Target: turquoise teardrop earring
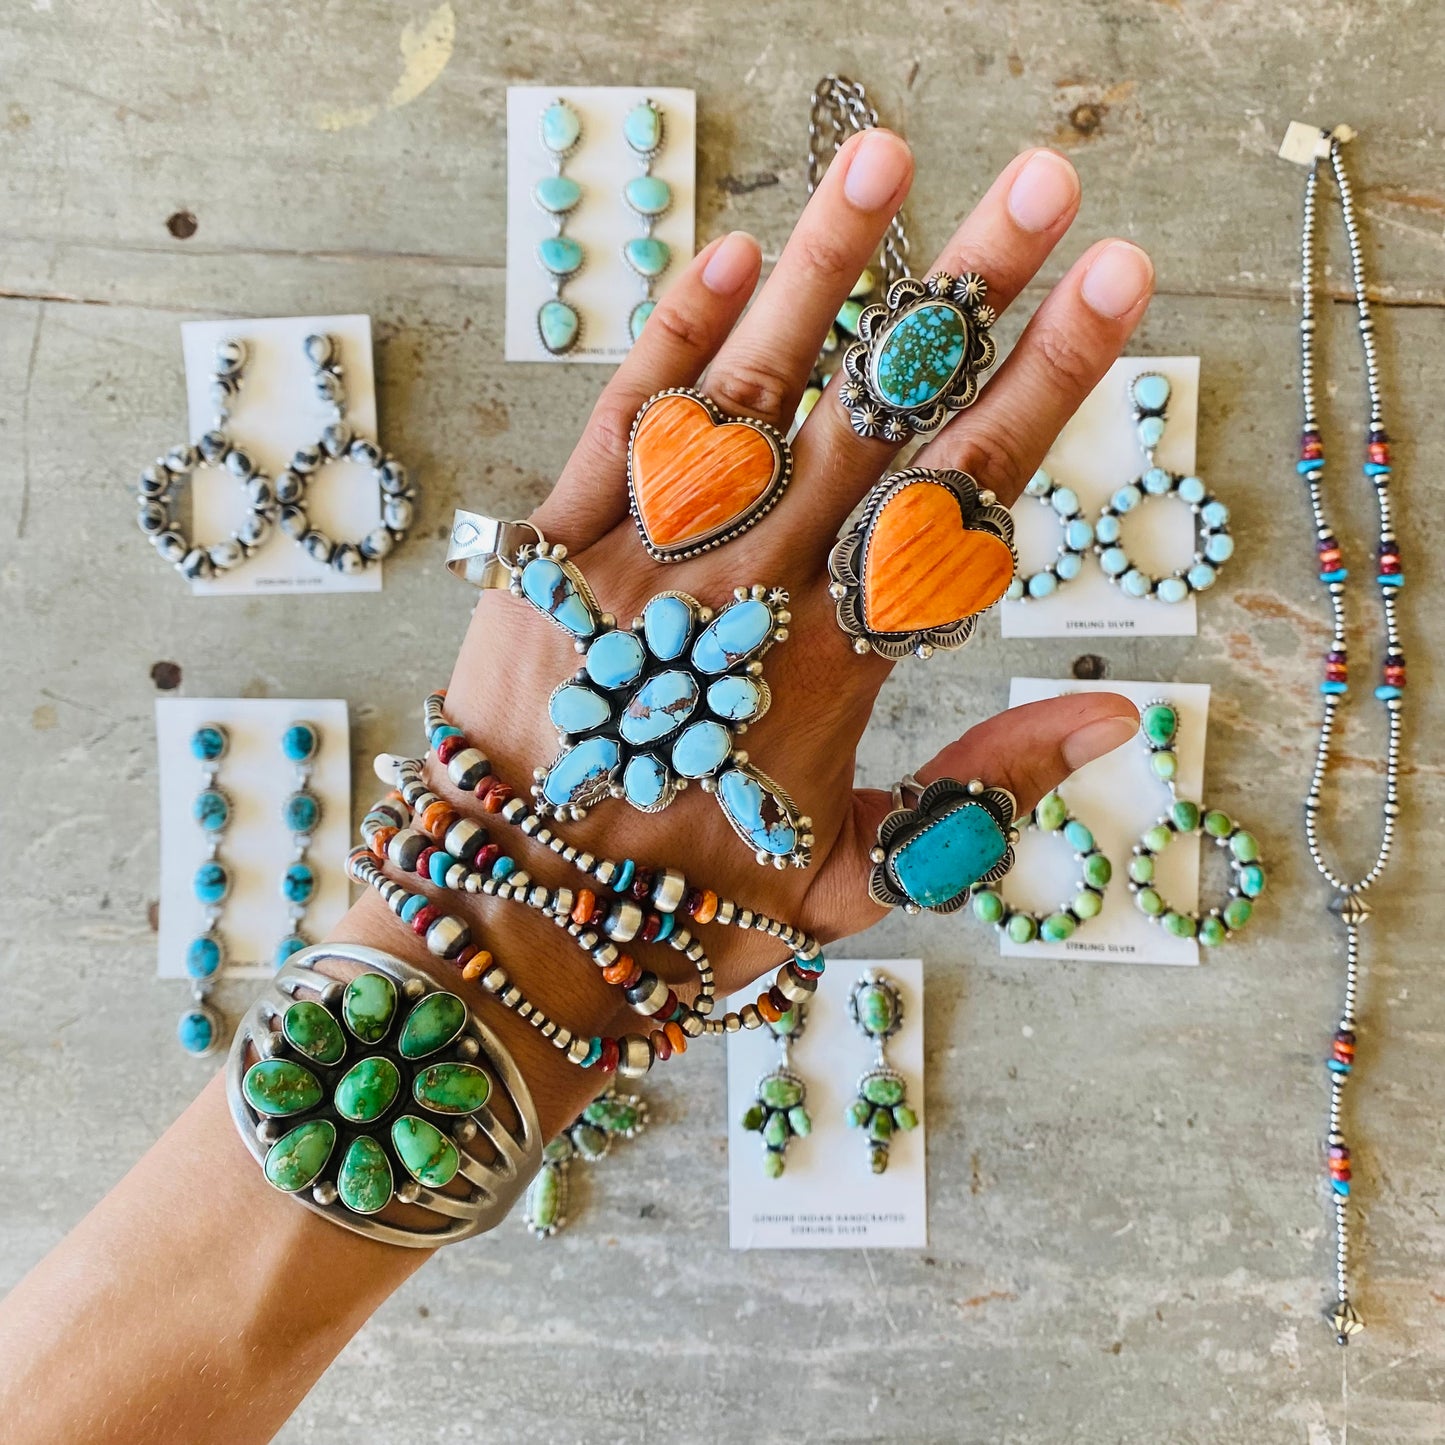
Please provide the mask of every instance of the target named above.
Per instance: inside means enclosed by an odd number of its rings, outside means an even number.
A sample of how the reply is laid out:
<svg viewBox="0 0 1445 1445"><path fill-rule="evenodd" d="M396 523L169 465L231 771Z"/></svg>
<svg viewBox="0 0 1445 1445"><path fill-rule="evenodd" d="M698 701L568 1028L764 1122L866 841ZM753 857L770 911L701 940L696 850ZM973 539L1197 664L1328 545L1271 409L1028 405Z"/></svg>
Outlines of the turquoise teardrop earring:
<svg viewBox="0 0 1445 1445"><path fill-rule="evenodd" d="M741 1123L745 1130L760 1134L764 1146L763 1171L767 1178L779 1178L784 1171L786 1149L793 1138L811 1134L811 1119L806 1107L806 1084L791 1068L790 1046L804 1032L805 1006L800 1002L766 1023L778 1042L779 1058L777 1066L759 1079L756 1098L742 1116Z"/></svg>
<svg viewBox="0 0 1445 1445"><path fill-rule="evenodd" d="M895 1133L910 1131L918 1126L917 1113L907 1104L905 1077L888 1063L885 1045L903 1025L902 997L894 981L881 971L867 970L858 981L849 995L849 1013L856 1027L876 1049L874 1064L858 1079L856 1098L847 1107L846 1119L849 1126L863 1130L868 1138L870 1170L877 1175L887 1171L890 1143Z"/></svg>
<svg viewBox="0 0 1445 1445"><path fill-rule="evenodd" d="M608 1155L616 1139L631 1140L646 1128L648 1113L646 1103L636 1094L619 1094L609 1090L590 1103L570 1125L544 1147L542 1168L528 1187L524 1201L523 1224L539 1239L550 1238L569 1223L570 1167L575 1162L594 1164Z"/></svg>
<svg viewBox="0 0 1445 1445"><path fill-rule="evenodd" d="M569 218L581 200L580 184L563 173L564 163L580 142L583 127L578 113L568 102L559 98L547 106L540 119L540 138L555 171L539 180L532 192L534 201L553 223L556 232L538 245L538 260L551 281L553 296L540 307L537 316L538 335L545 349L554 356L568 353L577 345L582 331L580 313L561 296L565 286L582 268L586 257L582 245L564 232Z"/></svg>
<svg viewBox="0 0 1445 1445"><path fill-rule="evenodd" d="M320 729L308 722L296 722L287 727L282 736L281 749L284 757L296 767L295 788L282 805L282 822L292 835L293 858L282 877L281 890L291 921L290 931L277 945L273 961L278 968L294 953L309 945L301 930L301 924L315 893L317 882L314 870L306 858L321 817L321 802L309 785L320 743Z"/></svg>
<svg viewBox="0 0 1445 1445"><path fill-rule="evenodd" d="M206 1001L226 958L224 939L218 928L224 903L231 889L231 873L219 854L233 813L231 801L216 781L222 760L230 748L226 728L210 722L197 729L190 739L190 751L201 767L201 787L192 804L192 816L201 830L207 855L193 877L193 893L204 910L204 929L188 945L185 968L191 981L193 1004L178 1019L177 1037L182 1049L196 1057L210 1053L220 1042L220 1018Z"/></svg>
<svg viewBox="0 0 1445 1445"><path fill-rule="evenodd" d="M1148 703L1141 716L1140 736L1149 750L1151 771L1169 790L1172 803L1156 824L1149 828L1135 847L1128 867L1130 888L1139 909L1173 936L1213 947L1224 942L1249 922L1255 901L1264 890L1266 878L1257 840L1223 812L1179 796L1175 784L1178 764L1174 746L1180 724L1176 710L1164 701ZM1197 832L1227 850L1233 877L1227 900L1203 913L1173 908L1155 884L1156 860L1176 836Z"/></svg>
<svg viewBox="0 0 1445 1445"><path fill-rule="evenodd" d="M653 235L654 224L671 208L673 196L670 184L652 174L652 167L664 144L665 128L663 111L651 100L644 100L629 110L623 121L623 138L642 166L641 174L628 182L623 193L625 203L642 224L643 234L628 241L623 248L624 261L642 282L644 297L631 311L628 324L631 340L635 342L656 305L653 295L655 284L671 263L671 247Z"/></svg>

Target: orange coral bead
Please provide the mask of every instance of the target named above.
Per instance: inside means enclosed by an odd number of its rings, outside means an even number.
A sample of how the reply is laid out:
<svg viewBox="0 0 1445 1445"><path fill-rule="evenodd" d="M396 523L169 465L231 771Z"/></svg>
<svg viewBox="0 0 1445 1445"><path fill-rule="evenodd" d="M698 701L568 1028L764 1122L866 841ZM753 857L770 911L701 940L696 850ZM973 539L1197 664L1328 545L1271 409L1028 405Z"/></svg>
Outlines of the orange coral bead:
<svg viewBox="0 0 1445 1445"><path fill-rule="evenodd" d="M672 1049L674 1054L682 1054L686 1052L688 1041L687 1037L679 1024L675 1021L670 1021L664 1027L663 1032Z"/></svg>
<svg viewBox="0 0 1445 1445"><path fill-rule="evenodd" d="M777 1022L781 1016L781 1012L774 1003L768 994L760 994L755 1005L763 1020L769 1024Z"/></svg>
<svg viewBox="0 0 1445 1445"><path fill-rule="evenodd" d="M422 829L436 839L440 840L459 818L457 812L444 802L439 800L427 806L420 819Z"/></svg>
<svg viewBox="0 0 1445 1445"><path fill-rule="evenodd" d="M630 987L640 976L641 970L631 955L622 953L615 962L603 968L602 977L607 983L623 987Z"/></svg>
<svg viewBox="0 0 1445 1445"><path fill-rule="evenodd" d="M387 846L399 830L393 827L385 826L374 830L370 847L372 854L379 860L385 861Z"/></svg>
<svg viewBox="0 0 1445 1445"><path fill-rule="evenodd" d="M595 894L590 890L583 887L578 893L570 916L573 922L581 926L586 926L590 919L596 904Z"/></svg>
<svg viewBox="0 0 1445 1445"><path fill-rule="evenodd" d="M469 980L474 980L478 978L491 966L493 959L491 953L485 950L479 950L473 957L466 962L462 969L462 978Z"/></svg>
<svg viewBox="0 0 1445 1445"><path fill-rule="evenodd" d="M715 918L719 902L718 894L712 890L703 890L701 901L694 915L694 920L699 924L708 924Z"/></svg>

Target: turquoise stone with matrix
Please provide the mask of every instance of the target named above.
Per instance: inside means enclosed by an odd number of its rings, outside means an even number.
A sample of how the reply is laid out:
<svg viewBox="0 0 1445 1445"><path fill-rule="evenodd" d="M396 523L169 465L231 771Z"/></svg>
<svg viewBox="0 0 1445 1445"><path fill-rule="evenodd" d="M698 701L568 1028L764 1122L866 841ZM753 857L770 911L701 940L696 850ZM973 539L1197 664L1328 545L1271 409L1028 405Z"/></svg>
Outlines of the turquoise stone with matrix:
<svg viewBox="0 0 1445 1445"><path fill-rule="evenodd" d="M967 322L957 307L942 301L932 301L906 313L889 328L878 350L874 368L874 380L879 395L890 405L904 411L929 406L948 390L964 360L967 338Z"/></svg>
<svg viewBox="0 0 1445 1445"><path fill-rule="evenodd" d="M936 908L952 900L1004 859L1009 840L990 811L979 803L966 803L948 813L902 845L891 859L892 870L902 891L921 907Z"/></svg>

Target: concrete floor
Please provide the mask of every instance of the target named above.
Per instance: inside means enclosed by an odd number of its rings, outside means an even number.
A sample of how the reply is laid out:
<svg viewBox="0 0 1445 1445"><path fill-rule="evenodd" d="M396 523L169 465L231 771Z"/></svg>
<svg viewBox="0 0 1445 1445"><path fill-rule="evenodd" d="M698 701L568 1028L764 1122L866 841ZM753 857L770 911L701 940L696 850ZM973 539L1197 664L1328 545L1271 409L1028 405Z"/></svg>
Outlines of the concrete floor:
<svg viewBox="0 0 1445 1445"><path fill-rule="evenodd" d="M1015 148L1047 141L1071 153L1087 191L1070 254L1106 229L1138 238L1157 258L1161 293L1134 349L1204 355L1200 467L1235 510L1240 547L1227 585L1203 603L1200 639L1098 645L1113 675L1202 680L1215 685L1209 791L1265 840L1274 890L1249 938L1196 971L998 963L980 932L944 920L890 921L853 951L927 957L932 1247L920 1253L732 1256L726 1247L720 1050L649 1088L659 1127L593 1175L585 1223L547 1247L513 1229L440 1258L378 1314L281 1434L287 1443L685 1439L1352 1443L1445 1440L1445 1170L1438 1130L1445 1005L1438 965L1443 734L1422 721L1440 698L1426 600L1445 578L1422 533L1442 500L1445 157L1434 131L1445 9L1420 3L1068 0L636 5L225 4L215 0L16 0L0 19L0 621L7 770L0 1030L0 1286L19 1278L163 1126L203 1078L170 1044L177 989L152 982L156 836L152 703L159 685L191 694L351 696L357 761L414 733L416 699L447 670L467 601L439 572L444 524L458 501L516 514L540 498L602 378L589 366L539 371L500 364L504 85L514 80L695 85L702 119L699 236L749 226L775 254L801 197L807 91L827 68L862 76L918 149L919 189L910 211L920 264ZM1329 1250L1319 1178L1324 1044L1336 1010L1337 953L1298 833L1325 632L1291 460L1297 422L1294 288L1301 175L1272 156L1294 116L1360 129L1353 155L1379 280L1379 324L1411 581L1406 610L1413 708L1403 839L1370 950L1356 1131L1366 1335L1343 1354L1319 1322ZM375 597L195 602L134 534L127 483L183 416L178 323L192 316L351 311L375 316L385 439L424 479L423 524ZM1009 673L1067 675L1077 651L1066 642L1001 644L990 625L970 653L889 685L861 762L872 782L1002 702ZM1345 736L1343 838L1375 833L1380 743L1372 704ZM1328 334L1335 456L1351 457L1361 421L1359 352L1342 305ZM379 684L370 661L380 643L396 661ZM106 1107L122 1074L136 1104Z"/></svg>

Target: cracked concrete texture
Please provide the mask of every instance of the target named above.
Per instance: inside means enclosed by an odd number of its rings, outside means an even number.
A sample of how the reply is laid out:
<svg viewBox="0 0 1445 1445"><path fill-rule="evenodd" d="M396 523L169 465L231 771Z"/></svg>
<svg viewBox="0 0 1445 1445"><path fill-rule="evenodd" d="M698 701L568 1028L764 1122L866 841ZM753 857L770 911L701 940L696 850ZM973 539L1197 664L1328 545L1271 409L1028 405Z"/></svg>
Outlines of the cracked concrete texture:
<svg viewBox="0 0 1445 1445"><path fill-rule="evenodd" d="M1428 521L1440 502L1445 154L1425 126L1445 12L1412 4L1092 3L856 4L845 16L793 0L754 9L698 2L619 14L546 2L502 15L479 3L275 7L123 0L92 12L38 2L0 15L0 51L11 63L0 114L0 528L7 787L0 1050L9 1106L0 1117L0 1285L17 1279L171 1118L202 1078L170 1045L178 990L152 982L156 804L151 709L155 692L352 697L356 763L414 733L417 700L447 669L467 601L439 572L443 526L457 501L518 514L542 495L600 382L590 367L536 370L500 365L503 99L509 80L689 84L700 90L700 236L746 226L776 255L801 195L807 90L829 68L860 76L917 147L919 182L909 213L919 267L1013 150L1040 141L1065 147L1084 176L1085 208L1050 277L1096 234L1128 234L1155 254L1161 290L1134 351L1203 354L1200 467L1235 512L1239 550L1193 641L1089 641L1112 675L1211 682L1210 795L1253 825L1272 865L1271 896L1248 939L1194 971L1000 963L983 933L947 920L892 920L850 950L928 959L931 1246L925 1253L730 1255L725 1246L722 1054L702 1054L647 1088L658 1125L586 1178L583 1221L547 1247L512 1229L438 1259L379 1313L281 1434L286 1442L614 1439L1286 1442L1332 1445L1445 1440L1445 1173L1436 1130L1445 1019L1433 937L1442 899L1432 855L1445 807L1429 598L1442 580ZM1344 1355L1319 1321L1329 1252L1319 1181L1324 1049L1338 997L1336 943L1296 827L1311 755L1325 624L1291 463L1297 420L1294 305L1301 177L1272 154L1293 117L1357 126L1353 164L1368 225L1410 586L1404 605L1413 709L1403 839L1368 953L1356 1131L1366 1335ZM137 537L125 483L183 424L178 322L191 316L356 310L374 315L386 443L423 478L422 523L376 597L195 603ZM874 784L1002 702L1011 673L1067 675L1079 649L1066 641L1001 643L990 624L970 651L889 683L860 762ZM1337 306L1325 337L1340 532L1369 537L1368 499L1353 473L1363 386L1349 308ZM1343 734L1337 837L1369 840L1378 815L1379 721L1368 704ZM96 1123L123 1072L138 1103ZM1344 249L1330 213L1330 284L1344 285Z"/></svg>

